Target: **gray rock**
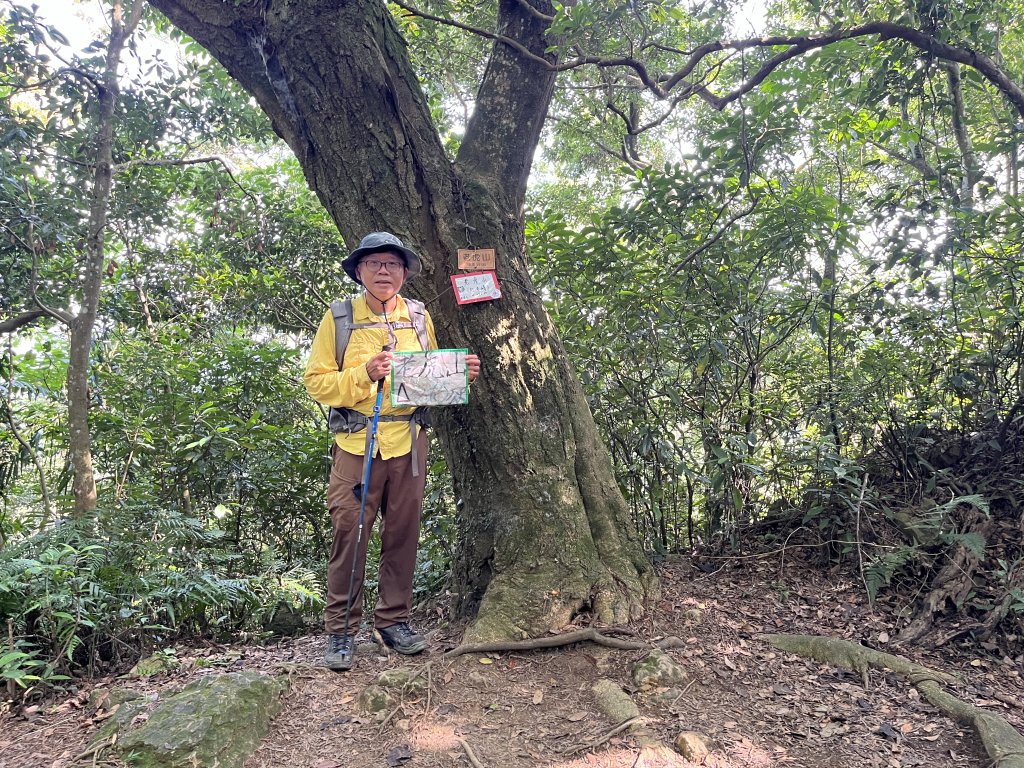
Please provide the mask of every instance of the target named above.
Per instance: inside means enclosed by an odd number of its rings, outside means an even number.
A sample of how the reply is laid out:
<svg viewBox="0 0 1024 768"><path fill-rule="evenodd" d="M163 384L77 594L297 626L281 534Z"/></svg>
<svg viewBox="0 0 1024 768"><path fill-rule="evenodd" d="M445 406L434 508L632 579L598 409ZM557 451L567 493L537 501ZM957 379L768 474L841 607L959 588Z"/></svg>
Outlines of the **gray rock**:
<svg viewBox="0 0 1024 768"><path fill-rule="evenodd" d="M89 705L93 711L101 710L105 710L109 711L126 702L144 698L143 694L131 688L98 688L93 690L89 696Z"/></svg>
<svg viewBox="0 0 1024 768"><path fill-rule="evenodd" d="M651 700L658 704L669 705L673 704L682 697L684 691L678 688L667 688L660 689L651 695Z"/></svg>
<svg viewBox="0 0 1024 768"><path fill-rule="evenodd" d="M276 636L292 636L304 631L306 627L306 622L302 612L295 607L289 602L282 600L277 603L272 614L265 624L265 629Z"/></svg>
<svg viewBox="0 0 1024 768"><path fill-rule="evenodd" d="M123 755L131 755L131 764L137 768L241 768L248 756L255 750L281 705L281 697L286 685L280 678L247 671L201 678L187 685L179 692L159 704L144 724L120 738L116 744Z"/></svg>
<svg viewBox="0 0 1024 768"><path fill-rule="evenodd" d="M696 731L684 731L677 736L674 742L676 750L689 761L695 763L702 763L715 746L709 737Z"/></svg>
<svg viewBox="0 0 1024 768"><path fill-rule="evenodd" d="M684 668L676 662L666 653L660 650L655 650L635 665L632 671L632 678L639 688L668 687L682 684L688 681L689 677Z"/></svg>

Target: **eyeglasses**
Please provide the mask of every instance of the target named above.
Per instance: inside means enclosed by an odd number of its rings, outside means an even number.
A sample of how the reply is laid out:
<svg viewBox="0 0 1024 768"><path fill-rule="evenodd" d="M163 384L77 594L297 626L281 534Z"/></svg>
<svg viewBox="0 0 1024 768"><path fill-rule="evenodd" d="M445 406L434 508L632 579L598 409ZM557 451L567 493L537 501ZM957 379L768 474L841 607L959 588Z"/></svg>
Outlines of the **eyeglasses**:
<svg viewBox="0 0 1024 768"><path fill-rule="evenodd" d="M375 259L367 259L360 262L360 265L368 268L373 272L377 272L383 267L388 273L397 273L406 267L403 261L382 261Z"/></svg>

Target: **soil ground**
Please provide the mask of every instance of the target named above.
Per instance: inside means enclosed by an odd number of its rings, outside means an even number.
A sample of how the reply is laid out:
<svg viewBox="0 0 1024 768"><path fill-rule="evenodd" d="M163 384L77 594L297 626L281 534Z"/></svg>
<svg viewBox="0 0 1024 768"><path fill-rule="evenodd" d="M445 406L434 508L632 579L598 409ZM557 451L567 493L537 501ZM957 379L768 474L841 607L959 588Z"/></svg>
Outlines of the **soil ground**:
<svg viewBox="0 0 1024 768"><path fill-rule="evenodd" d="M989 762L977 738L927 704L907 681L887 672L871 672L866 685L860 674L781 653L757 637L762 633L820 634L862 643L958 676L955 696L1003 715L1016 729L1024 731L1024 660L966 645L926 651L892 645L907 609L893 599L872 609L856 576L837 570L826 572L777 556L726 559L722 568L709 575L682 558L661 567L663 595L646 622L628 628L634 639L680 638L684 644L668 653L686 668L691 680L668 696L634 690L629 669L645 652L613 650L587 643L552 650L469 655L442 662L439 655L458 644L462 628L436 624L440 609L422 609L416 617L418 627L431 627L428 653L412 658L386 656L364 644L350 673L333 673L319 666L324 636L312 635L265 645L221 645L177 650L183 668L169 676L147 680L97 679L56 700L4 716L0 726L0 768L52 768L121 764L108 754L82 754L102 719L85 705L91 689L122 686L172 691L197 675L240 669L289 670L293 681L280 715L245 768L360 768L371 766L452 768L478 764L488 768L692 765L678 755L642 748L628 730L587 748L617 726L596 710L592 686L600 678L611 678L634 696L649 730L669 745L682 730L705 733L717 746L703 764L720 768L815 767L985 766ZM376 716L357 711L356 696L384 669L432 660L429 691Z"/></svg>

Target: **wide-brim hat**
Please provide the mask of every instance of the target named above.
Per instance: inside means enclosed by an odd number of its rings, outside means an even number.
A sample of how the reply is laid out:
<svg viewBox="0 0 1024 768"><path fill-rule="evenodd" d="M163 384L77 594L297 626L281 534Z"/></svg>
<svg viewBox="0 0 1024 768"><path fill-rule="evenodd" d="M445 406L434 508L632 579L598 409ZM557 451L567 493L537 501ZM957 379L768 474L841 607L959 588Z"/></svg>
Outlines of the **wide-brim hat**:
<svg viewBox="0 0 1024 768"><path fill-rule="evenodd" d="M396 253L402 257L408 270L407 279L418 275L422 270L422 263L420 257L413 251L405 246L399 238L389 232L373 232L363 237L358 247L349 254L342 262L343 269L355 282L360 283L356 273L357 265L362 258L370 254L390 251Z"/></svg>

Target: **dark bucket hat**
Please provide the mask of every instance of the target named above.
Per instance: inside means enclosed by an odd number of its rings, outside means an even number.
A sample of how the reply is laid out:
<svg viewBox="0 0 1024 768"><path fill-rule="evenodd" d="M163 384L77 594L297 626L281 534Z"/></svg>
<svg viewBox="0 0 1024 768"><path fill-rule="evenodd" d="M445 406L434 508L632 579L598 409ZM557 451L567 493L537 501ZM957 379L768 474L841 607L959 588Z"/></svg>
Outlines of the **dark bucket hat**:
<svg viewBox="0 0 1024 768"><path fill-rule="evenodd" d="M407 278L411 278L419 274L422 270L422 263L420 257L414 252L405 246L399 238L389 232L374 232L364 236L360 242L359 247L352 251L342 262L343 269L354 281L359 282L356 272L356 268L359 262L364 256L374 253L392 251L400 255L404 260L408 273Z"/></svg>

